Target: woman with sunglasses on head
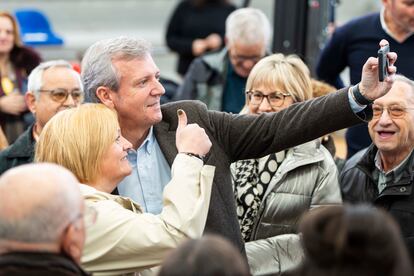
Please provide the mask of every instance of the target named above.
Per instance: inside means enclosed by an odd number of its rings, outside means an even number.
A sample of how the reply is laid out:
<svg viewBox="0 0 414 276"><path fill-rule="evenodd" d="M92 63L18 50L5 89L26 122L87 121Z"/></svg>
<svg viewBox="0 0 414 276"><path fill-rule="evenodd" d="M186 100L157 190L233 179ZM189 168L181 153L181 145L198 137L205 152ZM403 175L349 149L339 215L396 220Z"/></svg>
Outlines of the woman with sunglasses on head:
<svg viewBox="0 0 414 276"><path fill-rule="evenodd" d="M204 130L195 124L187 124L186 114L179 110L179 122L176 134L176 143L178 154L172 166L172 179L164 189L164 206L160 215L144 213L139 205L130 199L110 194L124 177L130 174L132 170L127 158L128 151L132 150L132 145L121 135L117 117L114 111L101 104L84 104L79 107L62 111L53 117L46 125L42 131L36 146L35 161L56 163L70 169L79 180L86 206L93 207L98 212L95 224L87 228L86 239L82 260L82 266L94 275L119 275L136 272L159 265L167 253L187 238L198 238L203 233L209 207L212 182L214 174L214 167L203 165L203 161L197 157L207 154L212 144Z"/></svg>
<svg viewBox="0 0 414 276"><path fill-rule="evenodd" d="M336 167L332 156L321 144L318 139L259 159L237 161L231 165L237 209L237 213L243 237L246 243L246 248L249 264L253 274L277 273L286 271L298 265L303 255L297 233L297 222L302 215L310 209L321 205L342 204ZM296 56L292 55L274 54L259 61L253 68L247 80L246 87L246 100L245 105L241 113L254 114L277 112L295 103L308 100L312 97L312 88L309 70L305 64Z"/></svg>
<svg viewBox="0 0 414 276"><path fill-rule="evenodd" d="M27 78L31 71L39 64L41 60L38 54L29 48L23 46L20 37L16 20L10 13L4 11L0 11L0 101L0 124L7 138L9 143L13 143L24 130L29 122L25 122L24 114L27 110L23 95L26 91L27 87Z"/></svg>

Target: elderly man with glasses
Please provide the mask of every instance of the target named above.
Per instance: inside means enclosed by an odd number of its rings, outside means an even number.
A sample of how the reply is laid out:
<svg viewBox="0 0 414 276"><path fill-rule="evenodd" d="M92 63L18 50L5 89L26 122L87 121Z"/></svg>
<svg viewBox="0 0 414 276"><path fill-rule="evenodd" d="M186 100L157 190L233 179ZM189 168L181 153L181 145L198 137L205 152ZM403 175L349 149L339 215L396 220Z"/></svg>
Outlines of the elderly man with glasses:
<svg viewBox="0 0 414 276"><path fill-rule="evenodd" d="M414 82L398 74L391 89L386 95L375 100L372 107L373 113L373 118L368 124L369 133L373 143L370 147L359 152L346 162L340 178L340 183L344 202L354 203L367 202L383 208L389 211L399 224L412 258L414 257L414 155Z"/></svg>
<svg viewBox="0 0 414 276"><path fill-rule="evenodd" d="M64 109L76 107L82 103L84 96L82 83L80 79L80 75L73 69L70 63L62 60L55 60L42 63L33 70L29 76L28 83L28 91L25 96L26 103L29 109L33 114L35 118L34 124L27 129L12 145L0 153L0 174L11 168L22 164L31 163L33 160L34 150L34 146L44 126L55 114Z"/></svg>
<svg viewBox="0 0 414 276"><path fill-rule="evenodd" d="M271 36L271 29L269 21L263 12L257 9L251 8L243 8L235 11L230 14L226 21L226 27L225 40L226 46L222 51L205 55L194 60L191 65L185 77L184 81L177 94L176 100L191 99L195 99L200 100L206 104L209 109L237 113L240 111L244 104L245 98L244 92L247 78L254 65L266 54L266 47L269 45Z"/></svg>

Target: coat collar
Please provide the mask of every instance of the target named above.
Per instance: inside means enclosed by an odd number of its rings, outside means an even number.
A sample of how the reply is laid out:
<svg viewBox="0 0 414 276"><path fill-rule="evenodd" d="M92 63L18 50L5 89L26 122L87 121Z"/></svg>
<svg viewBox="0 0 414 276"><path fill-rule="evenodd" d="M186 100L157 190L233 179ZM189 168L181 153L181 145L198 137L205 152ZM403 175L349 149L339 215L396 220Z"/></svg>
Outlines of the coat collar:
<svg viewBox="0 0 414 276"><path fill-rule="evenodd" d="M163 120L159 123L154 126L154 131L155 137L169 165L171 166L178 152L175 146L176 141L175 140L177 121ZM163 113L163 118L168 115Z"/></svg>
<svg viewBox="0 0 414 276"><path fill-rule="evenodd" d="M387 186L378 197L377 199L389 195L409 195L413 192L414 172L414 154L412 154L404 169L402 171L402 176L400 180L396 183L388 183ZM363 171L373 181L372 173L375 168L375 163L374 159L378 149L374 144L370 144L372 145L367 149L365 153L357 164L357 167ZM376 185L376 183L373 184Z"/></svg>

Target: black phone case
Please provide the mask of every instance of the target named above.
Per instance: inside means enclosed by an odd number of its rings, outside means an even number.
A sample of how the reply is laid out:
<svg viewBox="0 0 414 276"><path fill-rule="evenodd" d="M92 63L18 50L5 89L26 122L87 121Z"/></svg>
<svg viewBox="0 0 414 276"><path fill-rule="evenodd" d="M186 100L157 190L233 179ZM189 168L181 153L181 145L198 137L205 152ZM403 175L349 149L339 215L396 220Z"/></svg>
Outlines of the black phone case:
<svg viewBox="0 0 414 276"><path fill-rule="evenodd" d="M380 83L381 81L382 83L387 75L388 77L388 68L389 64L387 56L387 54L389 51L389 45L385 45L387 46L381 47L378 51L378 55L379 67L378 69L379 75L378 75Z"/></svg>

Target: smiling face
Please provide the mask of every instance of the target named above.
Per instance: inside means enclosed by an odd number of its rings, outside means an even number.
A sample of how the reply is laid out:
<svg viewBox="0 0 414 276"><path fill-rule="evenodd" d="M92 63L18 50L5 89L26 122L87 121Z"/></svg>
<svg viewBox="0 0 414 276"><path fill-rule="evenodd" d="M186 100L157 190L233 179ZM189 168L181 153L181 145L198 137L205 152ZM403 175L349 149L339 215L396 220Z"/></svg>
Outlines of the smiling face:
<svg viewBox="0 0 414 276"><path fill-rule="evenodd" d="M104 183L113 183L117 184L125 177L131 173L132 169L127 158L128 154L127 155L128 150L132 148L131 143L126 140L120 133L119 129L117 135L114 141L102 156L102 162L100 168L100 178L105 179Z"/></svg>
<svg viewBox="0 0 414 276"><path fill-rule="evenodd" d="M300 58L294 55L273 54L262 59L254 66L247 80L246 85L247 95L246 100L246 104L242 112L248 111L251 114L258 114L268 112L277 112L286 108L296 102L308 100L312 97L312 87L308 68Z"/></svg>
<svg viewBox="0 0 414 276"><path fill-rule="evenodd" d="M286 108L293 104L294 100L292 96L288 93L282 89L271 89L270 90L268 86L260 85L252 90L259 91L265 96L260 104L255 104L253 99L248 100L248 103L247 103L250 114L258 114L272 112L277 112ZM277 101L272 100L277 104L271 105L269 101L269 95L275 94L276 92L281 99Z"/></svg>
<svg viewBox="0 0 414 276"><path fill-rule="evenodd" d="M0 16L0 54L9 54L11 51L14 45L15 37L13 24L10 18L9 18L5 16Z"/></svg>
<svg viewBox="0 0 414 276"><path fill-rule="evenodd" d="M412 87L407 83L400 81L396 81L389 92L384 96L374 101L375 105L388 108L391 106L396 106L401 107L404 111L401 117L393 118L390 116L389 111L384 109L381 115L373 118L368 125L370 135L373 142L378 148L381 154L387 156L393 156L402 160L412 151L414 144L414 108L414 92Z"/></svg>
<svg viewBox="0 0 414 276"><path fill-rule="evenodd" d="M34 91L29 91L26 96L26 101L30 111L35 115L37 124L40 131L51 118L60 111L78 106L81 104L81 99L74 99L70 94L65 101L57 101L52 98L50 92L39 92L39 97L37 100ZM65 67L51 67L43 72L42 79L42 90L47 91L58 89L62 89L68 91L80 91L81 89L79 79L73 70Z"/></svg>
<svg viewBox="0 0 414 276"><path fill-rule="evenodd" d="M142 58L136 58L129 60L114 60L113 63L120 77L119 87L118 91L110 91L114 107L117 112L122 131L124 132L124 128L131 129L148 129L153 125L161 121L162 115L160 105L160 98L165 92L165 90L159 81L160 72L150 55L146 55Z"/></svg>

